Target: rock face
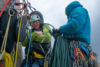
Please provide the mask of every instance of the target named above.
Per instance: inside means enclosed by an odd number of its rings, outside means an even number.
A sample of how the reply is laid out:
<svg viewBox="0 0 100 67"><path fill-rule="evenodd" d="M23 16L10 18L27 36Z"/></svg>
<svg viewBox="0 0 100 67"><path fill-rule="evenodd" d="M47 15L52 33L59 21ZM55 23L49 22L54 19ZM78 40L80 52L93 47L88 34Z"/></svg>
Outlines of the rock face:
<svg viewBox="0 0 100 67"><path fill-rule="evenodd" d="M12 4L10 3L14 3L14 0L10 0L12 1L6 6L5 10L7 10L12 7ZM0 0L0 11L4 5L6 1L7 0ZM20 0L18 0L18 1L19 1Z"/></svg>
<svg viewBox="0 0 100 67"><path fill-rule="evenodd" d="M20 67L21 63L23 59L22 53L23 55L22 51L22 47L21 43L19 43L18 48L17 60L16 67Z"/></svg>
<svg viewBox="0 0 100 67"><path fill-rule="evenodd" d="M23 55L22 51L22 47L21 43L19 43L18 48L17 60L16 67L20 67L21 63L23 59L23 57L22 53ZM4 5L7 0L0 0L0 11L2 9ZM6 6L5 10L7 10L12 7L12 2L13 4L15 0L11 0L11 2ZM13 6L16 8L21 8L18 6ZM16 2L19 2L21 0L16 0Z"/></svg>

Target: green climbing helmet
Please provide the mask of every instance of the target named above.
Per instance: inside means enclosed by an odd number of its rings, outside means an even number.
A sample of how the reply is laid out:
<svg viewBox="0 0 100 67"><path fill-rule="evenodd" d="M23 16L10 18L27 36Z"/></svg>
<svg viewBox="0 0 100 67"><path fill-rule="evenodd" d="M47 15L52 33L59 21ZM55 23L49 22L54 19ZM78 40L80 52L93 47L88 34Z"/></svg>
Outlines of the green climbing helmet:
<svg viewBox="0 0 100 67"><path fill-rule="evenodd" d="M28 23L32 23L31 22L40 20L43 24L43 21L44 23L43 16L39 11L34 11L30 13L30 22Z"/></svg>

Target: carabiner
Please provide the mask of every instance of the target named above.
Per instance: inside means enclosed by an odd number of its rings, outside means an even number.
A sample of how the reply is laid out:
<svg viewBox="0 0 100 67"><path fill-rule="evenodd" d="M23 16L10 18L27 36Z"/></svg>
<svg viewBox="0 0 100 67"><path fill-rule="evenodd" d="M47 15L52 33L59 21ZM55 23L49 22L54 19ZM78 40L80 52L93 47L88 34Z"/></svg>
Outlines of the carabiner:
<svg viewBox="0 0 100 67"><path fill-rule="evenodd" d="M11 11L10 8L8 12L10 16L13 16L15 12L12 10L12 14L11 15Z"/></svg>

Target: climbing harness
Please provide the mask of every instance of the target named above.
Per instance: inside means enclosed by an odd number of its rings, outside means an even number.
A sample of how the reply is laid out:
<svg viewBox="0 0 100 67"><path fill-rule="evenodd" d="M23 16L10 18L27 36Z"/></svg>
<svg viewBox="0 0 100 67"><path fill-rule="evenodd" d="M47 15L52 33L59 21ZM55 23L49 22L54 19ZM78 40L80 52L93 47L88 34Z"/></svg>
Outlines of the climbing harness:
<svg viewBox="0 0 100 67"><path fill-rule="evenodd" d="M48 56L47 56L49 53L51 49L50 48L46 54L41 44L39 44L40 48L41 50L42 48L42 50L45 55L45 61L44 66L47 66L47 60ZM29 50L30 52L29 48L29 46L31 50L32 46L32 44L30 40L29 38L29 40L30 44L29 42L28 52ZM26 67L28 62L28 57L26 61ZM30 32L31 34L31 29L29 32L29 33L31 36ZM27 58L29 54L28 55L29 52L27 54ZM43 38L42 43L44 40ZM31 24L32 26L32 23ZM45 34L45 36L46 36L46 35ZM29 35L29 37L30 37L30 36ZM33 46L34 46L34 45L33 44Z"/></svg>
<svg viewBox="0 0 100 67"><path fill-rule="evenodd" d="M82 67L87 64L88 60L86 63L85 60L85 59L82 52L81 53L80 47L82 50L80 43L81 42L75 41L71 41L70 43L71 55L71 61L73 65L73 67L77 67L81 66ZM85 63L84 64L84 62L85 62Z"/></svg>
<svg viewBox="0 0 100 67"><path fill-rule="evenodd" d="M73 67L88 67L89 64L89 67L99 67L97 66L98 64L96 57L94 53L92 53L92 48L84 43L79 41L70 41L71 57L71 62L73 63ZM95 57L95 62L94 60ZM95 63L96 63L96 64L95 65Z"/></svg>

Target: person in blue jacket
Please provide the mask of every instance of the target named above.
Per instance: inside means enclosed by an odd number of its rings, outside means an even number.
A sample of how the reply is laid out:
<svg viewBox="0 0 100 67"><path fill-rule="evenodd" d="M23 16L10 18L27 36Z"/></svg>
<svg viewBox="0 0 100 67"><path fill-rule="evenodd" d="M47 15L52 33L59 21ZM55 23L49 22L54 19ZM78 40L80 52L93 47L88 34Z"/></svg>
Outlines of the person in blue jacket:
<svg viewBox="0 0 100 67"><path fill-rule="evenodd" d="M75 1L71 3L65 8L65 12L68 18L68 20L67 24L64 25L59 28L60 34L61 32L64 36L65 37L69 39L77 38L80 39L84 40L84 42L86 42L89 46L90 44L90 33L91 29L90 22L90 18L87 10L84 8L82 6L78 1Z"/></svg>
<svg viewBox="0 0 100 67"><path fill-rule="evenodd" d="M71 3L65 8L65 13L67 16L68 20L66 24L61 26L60 26L59 30L55 29L57 30L53 30L53 34L56 35L58 33L63 34L63 36L70 40L77 40L78 42L78 40L83 42L88 45L90 45L90 35L91 29L90 18L88 12L78 1L75 1Z"/></svg>
<svg viewBox="0 0 100 67"><path fill-rule="evenodd" d="M90 18L87 10L84 8L82 6L78 1L75 1L71 3L65 8L65 13L66 13L68 20L66 24L61 26L60 25L59 32L63 34L63 36L67 38L68 39L77 39L78 41L78 39L83 41L88 45L90 45L90 33L91 31ZM54 34L56 33L55 31Z"/></svg>
<svg viewBox="0 0 100 67"><path fill-rule="evenodd" d="M86 48L86 46L90 45L90 35L91 29L90 18L87 10L77 1L74 1L70 3L65 9L65 13L67 16L68 20L66 24L59 27L61 28L57 29L54 29L53 32L54 35L58 35L61 34L59 35L63 34L64 37L68 39L69 43L70 42L74 41L80 43L80 45L84 46L80 49L86 50L85 51L87 51ZM85 66L86 67L89 65Z"/></svg>

